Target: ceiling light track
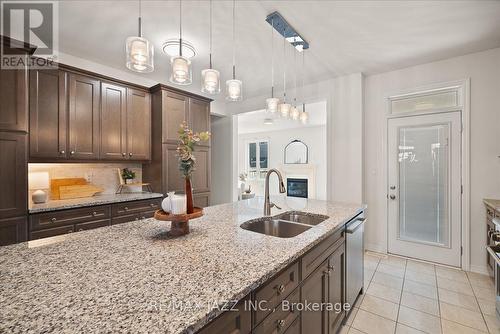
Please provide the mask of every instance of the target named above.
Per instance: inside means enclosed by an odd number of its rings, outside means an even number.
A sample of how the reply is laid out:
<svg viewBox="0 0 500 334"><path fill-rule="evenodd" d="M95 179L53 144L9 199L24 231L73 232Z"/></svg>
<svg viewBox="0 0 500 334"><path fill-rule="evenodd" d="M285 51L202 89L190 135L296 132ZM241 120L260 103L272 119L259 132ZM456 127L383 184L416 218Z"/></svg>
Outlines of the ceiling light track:
<svg viewBox="0 0 500 334"><path fill-rule="evenodd" d="M266 21L279 33L294 47L299 51L305 50L309 48L309 43L288 23L279 12L275 11L266 17Z"/></svg>

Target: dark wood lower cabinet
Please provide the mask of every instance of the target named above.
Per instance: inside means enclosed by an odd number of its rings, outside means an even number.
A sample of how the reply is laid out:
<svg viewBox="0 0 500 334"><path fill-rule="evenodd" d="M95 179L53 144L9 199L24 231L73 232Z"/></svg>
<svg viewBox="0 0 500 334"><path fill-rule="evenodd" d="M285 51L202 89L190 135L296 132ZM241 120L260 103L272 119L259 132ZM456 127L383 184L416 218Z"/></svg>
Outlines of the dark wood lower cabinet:
<svg viewBox="0 0 500 334"><path fill-rule="evenodd" d="M344 228L340 228L293 263L263 284L250 294L250 298L244 313L246 317L242 317L241 309L237 312L225 312L202 329L198 333L207 334L215 333L222 334L247 333L251 332L255 334L337 334L341 329L346 317L346 313L343 307L346 301L345 266L346 260ZM252 325L242 320L247 318L252 314Z"/></svg>
<svg viewBox="0 0 500 334"><path fill-rule="evenodd" d="M161 205L161 198L156 198L152 199L132 201L107 205L94 206L90 207L47 212L30 215L30 230L29 239L31 240L71 233L122 223L153 217L154 213Z"/></svg>
<svg viewBox="0 0 500 334"><path fill-rule="evenodd" d="M20 217L0 220L0 246L3 246L16 243L22 242L27 240L27 216L22 216L24 217Z"/></svg>
<svg viewBox="0 0 500 334"><path fill-rule="evenodd" d="M250 300L247 296L234 307L232 311L226 312L221 315L215 320L210 323L202 329L199 333L202 334L219 334L223 333L240 334L247 334L251 332L251 312L245 308L245 303Z"/></svg>

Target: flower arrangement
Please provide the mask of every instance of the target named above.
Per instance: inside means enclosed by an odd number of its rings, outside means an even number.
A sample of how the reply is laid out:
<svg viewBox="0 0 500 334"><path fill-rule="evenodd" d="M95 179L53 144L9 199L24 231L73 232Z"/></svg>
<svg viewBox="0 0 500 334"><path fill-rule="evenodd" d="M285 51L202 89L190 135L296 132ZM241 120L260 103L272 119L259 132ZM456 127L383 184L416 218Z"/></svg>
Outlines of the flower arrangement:
<svg viewBox="0 0 500 334"><path fill-rule="evenodd" d="M243 182L246 182L248 175L246 172L243 172L239 174L239 180Z"/></svg>
<svg viewBox="0 0 500 334"><path fill-rule="evenodd" d="M191 175L195 168L196 159L193 153L194 148L200 141L208 141L211 134L207 132L194 133L188 126L186 122L182 122L178 131L180 141L177 150L177 154L179 162L179 169L182 173L185 179L185 188L187 207L186 211L188 215L194 212L194 208L192 191L191 180Z"/></svg>
<svg viewBox="0 0 500 334"><path fill-rule="evenodd" d="M182 122L178 131L180 141L177 150L177 154L179 161L179 169L183 174L185 178L190 178L194 168L196 160L193 154L194 147L200 142L204 141L208 141L211 135L210 132L206 132L194 133L188 126L186 122Z"/></svg>

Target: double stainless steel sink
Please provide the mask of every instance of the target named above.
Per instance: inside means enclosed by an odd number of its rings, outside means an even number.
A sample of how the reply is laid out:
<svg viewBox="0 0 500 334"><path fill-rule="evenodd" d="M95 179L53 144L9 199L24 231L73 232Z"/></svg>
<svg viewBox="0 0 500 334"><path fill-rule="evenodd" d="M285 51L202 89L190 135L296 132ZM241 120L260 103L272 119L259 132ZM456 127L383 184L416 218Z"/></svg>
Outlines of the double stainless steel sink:
<svg viewBox="0 0 500 334"><path fill-rule="evenodd" d="M312 227L324 221L329 218L328 216L295 211L288 211L269 218L268 216L255 219L245 222L240 225L241 228L258 233L283 238L289 238L294 237L306 231Z"/></svg>

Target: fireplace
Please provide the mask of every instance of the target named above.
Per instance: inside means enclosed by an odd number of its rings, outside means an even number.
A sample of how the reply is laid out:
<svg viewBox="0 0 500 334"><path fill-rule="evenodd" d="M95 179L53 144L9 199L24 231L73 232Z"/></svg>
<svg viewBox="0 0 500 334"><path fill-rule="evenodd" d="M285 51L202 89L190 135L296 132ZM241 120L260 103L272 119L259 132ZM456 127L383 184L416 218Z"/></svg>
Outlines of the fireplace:
<svg viewBox="0 0 500 334"><path fill-rule="evenodd" d="M308 179L302 178L287 178L287 196L292 197L308 198Z"/></svg>

